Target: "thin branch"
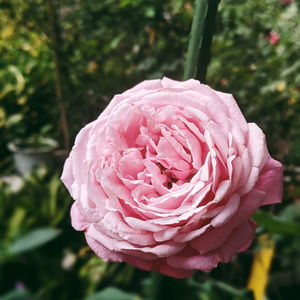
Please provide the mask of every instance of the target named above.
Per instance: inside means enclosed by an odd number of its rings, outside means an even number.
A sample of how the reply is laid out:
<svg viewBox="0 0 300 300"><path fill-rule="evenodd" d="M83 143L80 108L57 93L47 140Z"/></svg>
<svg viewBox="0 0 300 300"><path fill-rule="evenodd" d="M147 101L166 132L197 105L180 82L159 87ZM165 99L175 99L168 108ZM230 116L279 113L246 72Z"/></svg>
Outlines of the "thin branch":
<svg viewBox="0 0 300 300"><path fill-rule="evenodd" d="M50 32L52 43L54 63L55 65L55 91L59 109L60 115L60 125L62 130L64 145L65 150L69 150L69 129L66 114L65 103L63 97L62 76L61 57L60 46L61 48L60 37L60 33L59 26L57 20L57 14L55 6L53 0L47 0L48 7L48 11L50 26Z"/></svg>

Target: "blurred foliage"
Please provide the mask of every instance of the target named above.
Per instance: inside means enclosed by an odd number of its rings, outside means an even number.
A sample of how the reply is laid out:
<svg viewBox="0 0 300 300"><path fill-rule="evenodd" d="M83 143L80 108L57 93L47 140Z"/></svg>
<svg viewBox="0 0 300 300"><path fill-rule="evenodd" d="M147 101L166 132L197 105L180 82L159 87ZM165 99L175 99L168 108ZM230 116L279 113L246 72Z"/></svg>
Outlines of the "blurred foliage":
<svg viewBox="0 0 300 300"><path fill-rule="evenodd" d="M208 82L220 90L234 94L248 120L257 122L267 134L268 144L270 151L287 164L299 164L300 158L299 152L300 104L300 63L299 59L300 43L299 1L293 1L288 5L284 5L283 1L275 0L254 1L228 0L221 2L219 28L214 40L213 51ZM279 40L273 45L270 40L270 34L273 30L278 34Z"/></svg>
<svg viewBox="0 0 300 300"><path fill-rule="evenodd" d="M68 119L72 125L70 129L73 137L83 125L97 116L114 94L122 91L145 77L151 78L163 76L180 77L183 69L183 55L185 51L192 13L190 6L186 9L183 1L114 1L110 0L96 1L91 0L77 1L55 1L60 28L61 40L59 47L62 70L63 96L67 103ZM49 29L48 0L25 1L21 0L2 0L0 6L1 31L0 48L2 55L0 65L0 82L1 88L0 99L0 130L5 139L1 140L1 151L4 152L5 146L9 138L31 134L39 131L40 127L49 123L54 124L54 129L58 127L57 107L54 92L54 64L52 58L53 43ZM17 117L20 126L16 127L9 126L11 119ZM80 106L81 110L77 111L72 108ZM53 129L53 135L58 138L57 134Z"/></svg>
<svg viewBox="0 0 300 300"><path fill-rule="evenodd" d="M0 0L0 7L0 167L1 171L0 186L0 300L19 299L54 299L63 300L76 299L127 300L149 299L149 273L135 269L125 264L107 264L98 259L86 245L83 235L72 230L69 218L71 200L58 178L62 168L61 161L47 170L41 168L26 178L16 176L11 155L7 149L7 143L17 138L44 136L53 137L63 144L55 84L55 61L53 57L55 46L50 25L49 0ZM260 225L256 234L268 233L276 242L276 249L269 280L268 294L272 300L296 299L294 295L299 295L300 251L299 223L300 219L300 60L300 4L299 0L290 1L276 0L224 0L220 2L217 30L213 43L212 56L207 81L214 88L234 94L248 120L256 122L265 130L271 154L284 162L286 187L284 204L276 206L272 212L263 210L257 213L255 219ZM82 126L97 117L113 96L143 80L165 76L181 80L193 9L193 0L53 0L57 14L58 51L61 65L60 76L63 99L66 105L71 141ZM209 274L197 272L192 279L181 281L186 288L183 298L203 300L252 299L251 293L245 289L250 272L253 255L261 249L255 243L250 249L239 255L229 264L221 265ZM180 288L178 281L168 280L170 295ZM276 39L270 39L275 32Z"/></svg>

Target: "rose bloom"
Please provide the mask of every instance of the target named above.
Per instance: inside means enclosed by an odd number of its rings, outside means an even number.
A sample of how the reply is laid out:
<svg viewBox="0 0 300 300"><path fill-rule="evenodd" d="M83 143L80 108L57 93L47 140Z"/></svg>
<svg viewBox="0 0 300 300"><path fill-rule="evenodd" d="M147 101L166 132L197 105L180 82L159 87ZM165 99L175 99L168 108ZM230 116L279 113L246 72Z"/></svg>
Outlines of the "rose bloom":
<svg viewBox="0 0 300 300"><path fill-rule="evenodd" d="M283 5L288 5L292 3L294 1L292 0L282 0L279 2Z"/></svg>
<svg viewBox="0 0 300 300"><path fill-rule="evenodd" d="M190 276L193 270L211 271L221 262L228 262L235 254L248 248L254 236L256 225L251 217L260 206L282 201L282 165L269 156L264 135L257 125L246 122L232 95L216 91L196 80L181 82L165 79L145 81L120 95L116 95L98 119L84 127L79 133L69 157L65 163L62 179L75 201L71 210L72 225L77 230L84 231L87 243L103 261L126 262L138 268L157 271L166 275L178 278Z"/></svg>
<svg viewBox="0 0 300 300"><path fill-rule="evenodd" d="M269 34L267 38L269 42L271 45L275 45L279 42L280 38L280 37L277 31L273 30L269 33Z"/></svg>

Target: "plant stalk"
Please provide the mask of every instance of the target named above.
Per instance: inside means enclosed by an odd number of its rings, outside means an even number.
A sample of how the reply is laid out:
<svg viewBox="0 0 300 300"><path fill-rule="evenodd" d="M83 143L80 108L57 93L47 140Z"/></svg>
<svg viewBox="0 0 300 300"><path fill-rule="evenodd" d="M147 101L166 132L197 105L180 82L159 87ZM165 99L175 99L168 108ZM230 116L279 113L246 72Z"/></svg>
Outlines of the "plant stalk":
<svg viewBox="0 0 300 300"><path fill-rule="evenodd" d="M204 29L203 39L199 54L197 72L196 78L202 82L203 83L205 82L208 66L210 62L211 54L211 48L213 37L216 27L216 22L218 10L218 7L220 0L209 0L207 14Z"/></svg>
<svg viewBox="0 0 300 300"><path fill-rule="evenodd" d="M151 279L151 284L149 292L150 292L150 300L164 300L168 299L177 300L186 300L195 299L196 295L194 295L194 290L191 290L187 283L185 279L177 279L172 277L166 276L156 272L152 272Z"/></svg>
<svg viewBox="0 0 300 300"><path fill-rule="evenodd" d="M196 0L192 25L185 66L183 79L186 80L193 78L199 79L204 82L206 74L208 65L210 60L210 51L212 40L213 35L215 28L215 23L216 19L219 0Z"/></svg>
<svg viewBox="0 0 300 300"><path fill-rule="evenodd" d="M54 63L55 67L55 90L60 116L60 125L62 132L64 144L64 149L69 151L69 130L66 113L65 103L63 98L62 69L60 53L61 55L60 46L61 48L60 38L60 30L57 19L57 14L55 5L53 0L48 0L48 12L50 27L51 43L52 41Z"/></svg>
<svg viewBox="0 0 300 300"><path fill-rule="evenodd" d="M151 277L150 297L151 300L161 300L163 296L162 290L163 286L163 275L157 272L152 272Z"/></svg>

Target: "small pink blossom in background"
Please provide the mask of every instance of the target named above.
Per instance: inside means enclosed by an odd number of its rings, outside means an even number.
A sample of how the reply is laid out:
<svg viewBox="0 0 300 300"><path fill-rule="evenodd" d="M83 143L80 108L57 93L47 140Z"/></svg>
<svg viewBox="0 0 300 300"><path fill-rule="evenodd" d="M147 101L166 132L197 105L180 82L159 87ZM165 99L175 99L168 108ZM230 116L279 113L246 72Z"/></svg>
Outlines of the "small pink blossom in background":
<svg viewBox="0 0 300 300"><path fill-rule="evenodd" d="M21 281L17 281L15 285L15 289L21 291L25 290L26 288L25 284Z"/></svg>
<svg viewBox="0 0 300 300"><path fill-rule="evenodd" d="M280 202L282 197L282 165L270 157L263 132L255 123L247 123L232 95L216 91L196 80L180 82L165 78L161 80L144 81L122 94L116 95L98 119L87 125L77 135L73 148L63 170L62 179L75 201L71 210L72 224L75 229L84 232L88 244L103 261L125 262L142 269L156 271L172 277L181 278L191 276L193 270L211 271L221 262L229 262L235 254L248 248L252 241L256 228L252 216L260 206Z"/></svg>
<svg viewBox="0 0 300 300"><path fill-rule="evenodd" d="M292 0L280 0L280 3L283 5L288 5L292 3L294 1Z"/></svg>
<svg viewBox="0 0 300 300"><path fill-rule="evenodd" d="M274 30L272 30L269 34L267 38L268 38L268 40L271 45L275 45L279 42L280 38L279 34Z"/></svg>

